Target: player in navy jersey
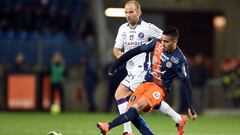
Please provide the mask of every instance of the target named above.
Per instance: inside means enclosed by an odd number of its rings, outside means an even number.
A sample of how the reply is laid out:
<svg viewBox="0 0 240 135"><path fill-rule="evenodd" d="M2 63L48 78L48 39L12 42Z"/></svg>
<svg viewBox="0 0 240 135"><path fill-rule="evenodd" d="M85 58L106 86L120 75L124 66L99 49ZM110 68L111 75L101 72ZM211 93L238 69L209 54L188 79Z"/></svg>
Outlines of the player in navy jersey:
<svg viewBox="0 0 240 135"><path fill-rule="evenodd" d="M117 35L113 49L113 55L117 58L122 57L120 56L132 49L145 44L152 38L161 38L162 30L150 23L144 21L141 17L141 7L139 3L135 0L129 0L125 5L124 9L125 9L126 18L127 22L123 24L119 27ZM145 81L144 76L146 75L148 68L150 64L150 57L149 53L144 52L137 55L133 57L126 62L126 67L128 75L123 79L116 90L115 95L115 99L116 99L119 112L121 114L126 112L127 104L128 104L127 97L129 97L141 83ZM181 115L177 113L164 101L163 101L159 110L164 114L168 116L181 126L185 126L180 124L183 120ZM132 135L132 130L129 122L124 124L124 131L123 135ZM144 121L140 118L132 123L138 123L137 120L139 120L144 123Z"/></svg>
<svg viewBox="0 0 240 135"><path fill-rule="evenodd" d="M174 78L180 78L184 86L184 91L187 98L187 102L188 110L190 117L194 120L198 117L192 105L192 96L191 83L189 77L189 71L187 62L185 57L183 53L177 45L178 39L179 38L178 29L174 26L169 26L163 33L161 40L154 39L149 42L145 45L138 47L127 52L118 59L112 66L109 73L114 74L118 67L134 56L140 53L145 52L153 52L152 63L151 67L145 77L146 82L142 83L131 96L129 100L128 108L127 112L121 115L112 121L108 123L97 122L97 125L100 129L103 134L107 134L109 130L117 126L126 122L135 120L139 115L137 114L143 110L148 112L155 108L155 109L160 107L159 105L170 91L170 86ZM150 129L141 134L153 134ZM183 134L183 129L177 134Z"/></svg>

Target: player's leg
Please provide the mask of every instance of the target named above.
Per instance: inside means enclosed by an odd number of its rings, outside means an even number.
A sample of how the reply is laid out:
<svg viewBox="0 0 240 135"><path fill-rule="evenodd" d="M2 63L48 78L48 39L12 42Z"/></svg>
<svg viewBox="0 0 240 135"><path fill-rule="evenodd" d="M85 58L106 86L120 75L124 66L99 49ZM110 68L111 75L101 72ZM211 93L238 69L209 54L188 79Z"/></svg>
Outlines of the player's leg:
<svg viewBox="0 0 240 135"><path fill-rule="evenodd" d="M126 112L127 108L128 101L127 101L126 97L131 95L132 93L132 91L128 88L122 84L120 84L117 89L115 93L115 100L116 98L118 108L120 115ZM132 133L131 124L129 121L128 123L124 123L124 132L127 132Z"/></svg>
<svg viewBox="0 0 240 135"><path fill-rule="evenodd" d="M142 83L136 90L132 95L129 100L129 105L133 104L135 100L138 100L138 93L144 96L144 97L148 103L149 104L148 107L145 107L144 111L151 111L153 107L154 107L159 104L160 100L161 102L163 98L164 98L166 94L164 90L163 90L155 84L153 83ZM136 128L140 131L141 134L145 135L149 135L153 134L153 133L149 127L148 127L143 118L142 119L140 115L139 116L133 119L132 122ZM143 93L145 94L142 94Z"/></svg>
<svg viewBox="0 0 240 135"><path fill-rule="evenodd" d="M135 118L138 117L139 114L137 114L143 110L143 109L148 108L149 108L149 104L148 103L144 97L142 97L136 101L128 110L128 111L120 115L112 121L108 123L106 123L98 122L97 125L98 127L104 135L107 134L108 131L115 127L127 122L131 121Z"/></svg>
<svg viewBox="0 0 240 135"><path fill-rule="evenodd" d="M55 102L55 93L56 89L57 89L55 84L51 84L50 87L50 92L49 96L50 100L50 106L54 104Z"/></svg>
<svg viewBox="0 0 240 135"><path fill-rule="evenodd" d="M167 116L168 116L177 123L180 123L181 119L181 115L179 114L175 111L164 101L162 101L159 107L160 108L155 108L160 111Z"/></svg>
<svg viewBox="0 0 240 135"><path fill-rule="evenodd" d="M115 97L118 105L118 107L120 114L122 114L126 112L127 104L128 103L126 97L130 96L135 89L144 81L144 77L146 73L146 71L142 71L135 70L137 71L129 72L128 74L121 83L117 89L115 93ZM124 124L124 133L128 133L131 134L132 132L131 123L129 122Z"/></svg>
<svg viewBox="0 0 240 135"><path fill-rule="evenodd" d="M139 115L136 117L131 121L133 124L139 131L142 135L153 135L153 132L152 131L148 126L144 120L141 116L142 115Z"/></svg>
<svg viewBox="0 0 240 135"><path fill-rule="evenodd" d="M127 112L121 115L117 118L113 120L113 121L109 123L109 129L113 128L126 122L131 121L139 115L137 114L143 110L143 109L148 108L149 104L148 103L144 97L142 97L136 101L128 110Z"/></svg>
<svg viewBox="0 0 240 135"><path fill-rule="evenodd" d="M139 131L142 135L153 135L153 133L151 129L147 126L143 118L139 115L138 115L133 119L131 120L134 125ZM112 125L111 127L109 123L104 123L98 122L97 124L98 128L100 128L102 133L105 134L110 130L110 127L114 128L113 127ZM130 112L133 112L131 111L132 109L131 107L130 110L126 112L126 113L122 119L122 117L120 114L119 118L120 120L124 120L123 118L127 118L126 117L126 115L128 115L129 115L129 111ZM131 115L130 113L130 116L133 116L134 118L134 115Z"/></svg>
<svg viewBox="0 0 240 135"><path fill-rule="evenodd" d="M59 90L58 88L60 96L61 110L63 113L65 110L65 101L64 92L64 88L62 84L59 84Z"/></svg>
<svg viewBox="0 0 240 135"><path fill-rule="evenodd" d="M138 116L131 121L134 125L139 131L141 134L146 135L153 135L153 133L151 129L150 129L144 120L139 114ZM147 84L148 83L143 83L140 85L136 88L135 87L135 91L129 99L129 104L127 105L132 106L130 105L134 104L135 101L138 100L139 95L144 95L146 89L147 90L149 88ZM147 98L149 97L145 97L145 99ZM134 86L133 84L132 86ZM150 95L152 95L151 93Z"/></svg>
<svg viewBox="0 0 240 135"><path fill-rule="evenodd" d="M184 126L188 120L187 117L188 116L178 114L175 110L174 110L164 101L162 101L160 105L159 103L159 106L155 107L156 110L160 110L161 112L167 116L168 116L177 123L176 124L176 125L178 129L178 135L182 135L184 132Z"/></svg>

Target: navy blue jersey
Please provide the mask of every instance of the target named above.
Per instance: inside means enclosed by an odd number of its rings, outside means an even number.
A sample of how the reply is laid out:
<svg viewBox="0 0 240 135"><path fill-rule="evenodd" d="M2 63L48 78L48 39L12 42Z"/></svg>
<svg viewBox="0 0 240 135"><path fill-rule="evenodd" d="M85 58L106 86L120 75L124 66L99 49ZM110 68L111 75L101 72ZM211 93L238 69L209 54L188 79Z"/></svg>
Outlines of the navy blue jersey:
<svg viewBox="0 0 240 135"><path fill-rule="evenodd" d="M150 66L148 72L145 77L146 82L154 82L161 87L168 93L170 90L170 86L172 83L173 79L179 77L182 82L184 86L184 90L186 94L189 108L192 108L192 90L189 75L188 63L182 51L177 47L175 51L171 54L165 51L163 51L163 48L159 40L154 39L146 44L138 47L129 51L123 55L118 59L115 61L110 70L110 73L112 73L121 65L134 56L140 53L145 52L154 52L152 59L152 63L151 61L152 66ZM160 51L160 55L156 57L155 53L156 51ZM154 70L154 64L156 68L157 66L157 70Z"/></svg>

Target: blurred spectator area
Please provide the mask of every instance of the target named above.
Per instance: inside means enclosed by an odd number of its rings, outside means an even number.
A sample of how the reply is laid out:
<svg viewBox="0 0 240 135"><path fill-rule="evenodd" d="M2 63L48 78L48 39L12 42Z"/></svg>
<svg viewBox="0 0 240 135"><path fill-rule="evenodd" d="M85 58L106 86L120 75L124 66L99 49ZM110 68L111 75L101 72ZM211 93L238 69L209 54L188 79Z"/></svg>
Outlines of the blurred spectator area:
<svg viewBox="0 0 240 135"><path fill-rule="evenodd" d="M86 53L88 52L88 46L83 42L77 42L70 40L66 34L66 33L61 32L53 33L48 32L40 34L41 33L35 32L19 32L10 31L6 32L0 32L0 63L5 64L7 64L12 63L15 58L16 54L19 52L23 52L25 55L27 64L34 64L32 65L38 64L39 60L38 56L39 58L40 56L42 60L41 64L48 64L51 58L53 53L57 51L61 51L66 59L66 63L72 65L80 64L80 57Z"/></svg>
<svg viewBox="0 0 240 135"><path fill-rule="evenodd" d="M75 65L80 63L80 56L87 52L88 48L87 44L79 37L74 35L79 35L77 30L78 30L80 23L84 20L88 2L84 0L0 0L0 64L7 64L11 63L14 59L17 53L21 51L25 54L27 64L48 64L52 55L56 51L61 51L66 59L66 63L71 65Z"/></svg>
<svg viewBox="0 0 240 135"><path fill-rule="evenodd" d="M1 30L34 31L36 30L41 31L48 30L59 31L70 32L76 28L78 23L85 17L85 12L88 7L88 2L84 0L0 0L0 26Z"/></svg>

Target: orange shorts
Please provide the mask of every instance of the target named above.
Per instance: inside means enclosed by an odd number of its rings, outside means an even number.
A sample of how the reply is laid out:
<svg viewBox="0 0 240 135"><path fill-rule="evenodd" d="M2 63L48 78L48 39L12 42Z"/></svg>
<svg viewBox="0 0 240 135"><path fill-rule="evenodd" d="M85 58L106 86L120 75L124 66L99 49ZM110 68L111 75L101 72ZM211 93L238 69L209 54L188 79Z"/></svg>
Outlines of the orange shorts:
<svg viewBox="0 0 240 135"><path fill-rule="evenodd" d="M138 86L134 93L131 96L129 100L128 107L128 108L135 104L140 98L144 97L148 103L149 104L148 108L144 108L144 111L148 112L150 111L163 100L166 95L166 92L160 87L153 82L145 82Z"/></svg>

